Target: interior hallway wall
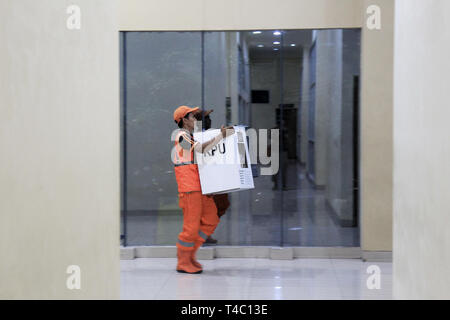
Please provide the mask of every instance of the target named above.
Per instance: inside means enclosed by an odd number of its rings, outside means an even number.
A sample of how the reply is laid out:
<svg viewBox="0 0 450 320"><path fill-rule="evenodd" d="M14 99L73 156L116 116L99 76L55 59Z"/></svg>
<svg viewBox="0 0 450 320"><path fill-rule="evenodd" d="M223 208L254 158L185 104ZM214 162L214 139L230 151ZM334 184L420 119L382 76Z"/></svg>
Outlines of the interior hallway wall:
<svg viewBox="0 0 450 320"><path fill-rule="evenodd" d="M239 32L226 32L227 44L227 59L228 67L227 65L228 75L227 80L228 84L227 87L228 95L231 101L231 115L230 119L231 121L230 125L234 125L239 122L238 111L238 107L239 103L238 98L239 91L238 74L238 52L239 36Z"/></svg>
<svg viewBox="0 0 450 320"><path fill-rule="evenodd" d="M354 109L361 106L354 106L357 101L360 105L359 96L359 91L356 98L354 95L355 85L355 79L360 79L361 59L361 31L353 29L343 30L343 51L342 110L341 132L340 136L341 144L340 160L341 180L337 183L341 186L334 197L336 204L335 209L338 213L342 225L347 226L357 225L353 216L354 210L354 170L357 165L352 156L358 156L354 151L354 144L359 143L358 138L358 133L354 133L354 117L358 111Z"/></svg>
<svg viewBox="0 0 450 320"><path fill-rule="evenodd" d="M334 41L329 41L330 45L322 50L330 50L335 60L326 59L324 77L328 74L331 79L333 90L326 91L326 93L334 92L334 96L325 96L324 99L331 99L326 104L328 110L329 120L328 125L324 129L327 133L327 161L326 166L328 170L326 177L326 195L328 202L337 216L341 225L350 227L354 225L353 212L353 167L354 163L353 156L353 128L354 76L360 76L360 30L356 29L324 31L328 32L339 33L339 37L334 37ZM340 77L340 81L334 77ZM333 66L327 64L332 62Z"/></svg>
<svg viewBox="0 0 450 320"><path fill-rule="evenodd" d="M309 56L310 52L310 46L305 46L303 49L302 67L301 94L301 112L299 113L301 121L300 130L300 137L301 143L300 156L301 164L306 166L307 161L308 149L308 123L310 98L309 97L310 85L310 81L309 77L310 73L310 68L309 64L310 58Z"/></svg>
<svg viewBox="0 0 450 320"><path fill-rule="evenodd" d="M119 124L119 53L117 25L117 0L76 0L81 12L81 30L70 30L65 26L69 15L66 11L73 1L43 0L0 1L0 95L1 99L0 146L2 153L0 160L0 299L119 299L119 211L120 207ZM69 275L66 268L72 265L80 266L80 289L69 290L66 285Z"/></svg>
<svg viewBox="0 0 450 320"><path fill-rule="evenodd" d="M360 200L361 244L364 257L368 259L390 259L392 250L392 217L393 203L392 199L393 153L393 58L394 36L394 0L364 0L363 21L361 49L361 76L360 131ZM380 8L381 16L381 29L369 30L365 21L369 17L365 9L374 4ZM376 255L370 254L375 251Z"/></svg>
<svg viewBox="0 0 450 320"><path fill-rule="evenodd" d="M212 127L219 128L221 124L225 125L226 119L226 109L225 109L227 93L226 86L228 73L227 66L227 51L226 32L205 32L205 63L204 67L205 71L205 77L204 81L205 85L205 108L214 110L210 117L212 121Z"/></svg>
<svg viewBox="0 0 450 320"><path fill-rule="evenodd" d="M333 27L347 28L360 27L362 20L363 4L362 0L281 0L276 6L272 0L250 0L242 1L238 0L216 1L192 0L188 2L176 0L119 0L119 20L120 30L152 30L156 31L177 30L233 30L280 29L308 29Z"/></svg>
<svg viewBox="0 0 450 320"><path fill-rule="evenodd" d="M317 30L316 45L317 54L316 71L316 75L315 123L314 127L315 133L314 165L315 169L314 181L316 186L324 188L326 187L331 188L336 185L327 185L328 175L332 175L331 176L330 180L341 178L332 176L341 174L340 170L332 170L328 158L336 153L336 150L331 150L329 140L336 140L336 136L340 133L342 93L342 30ZM336 149L340 149L340 143L335 144L331 143L331 148Z"/></svg>
<svg viewBox="0 0 450 320"><path fill-rule="evenodd" d="M450 199L448 195L450 188L450 165L449 122L450 114L448 94L448 86L450 82L450 26L447 13L450 12L450 2L446 0L396 0L395 46L394 153L394 260L393 268L394 299L450 299L450 234L448 230L450 223Z"/></svg>
<svg viewBox="0 0 450 320"><path fill-rule="evenodd" d="M258 129L270 129L276 126L276 120L275 109L280 100L280 93L278 59L256 60L252 59L250 68L251 76L251 90L269 90L269 103L251 103L252 113L252 128Z"/></svg>
<svg viewBox="0 0 450 320"><path fill-rule="evenodd" d="M252 128L259 129L270 129L276 126L276 110L281 102L280 89L280 67L281 65L278 56L271 59L255 59L251 60L251 65L250 69L251 75L251 90L269 90L269 104L251 103L252 113ZM299 94L301 67L301 59L283 59L283 77L284 81L283 100L285 104L294 104L294 108L299 108Z"/></svg>

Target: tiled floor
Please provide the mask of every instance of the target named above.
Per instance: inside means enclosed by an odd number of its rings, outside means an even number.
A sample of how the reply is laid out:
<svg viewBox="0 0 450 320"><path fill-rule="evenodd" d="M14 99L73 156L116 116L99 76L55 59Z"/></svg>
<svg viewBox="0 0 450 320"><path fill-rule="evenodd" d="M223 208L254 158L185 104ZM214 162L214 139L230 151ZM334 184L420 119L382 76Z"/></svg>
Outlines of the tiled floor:
<svg viewBox="0 0 450 320"><path fill-rule="evenodd" d="M358 259L308 259L282 260L254 259L219 259L200 261L204 267L203 273L198 275L179 274L175 271L176 259L169 258L121 260L121 299L197 299L201 300L230 299L244 300L249 299L274 300L283 299L392 299L392 263L370 262L363 262ZM376 265L381 269L381 289L368 290L366 283L369 276L366 269L371 265Z"/></svg>

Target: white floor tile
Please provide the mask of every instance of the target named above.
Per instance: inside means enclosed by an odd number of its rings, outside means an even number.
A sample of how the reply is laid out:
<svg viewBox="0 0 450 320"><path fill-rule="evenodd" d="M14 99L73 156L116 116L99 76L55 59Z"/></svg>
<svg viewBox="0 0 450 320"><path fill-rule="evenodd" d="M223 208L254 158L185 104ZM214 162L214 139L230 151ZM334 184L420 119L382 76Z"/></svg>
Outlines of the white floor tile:
<svg viewBox="0 0 450 320"><path fill-rule="evenodd" d="M219 259L202 261L204 272L198 275L179 274L175 271L176 259L136 259L121 261L121 299L161 299L168 300L179 299L208 300L228 300L232 299L243 300L249 299L268 300L282 299L286 300L319 299L333 300L338 299L392 299L392 263L379 263L381 274L381 290L368 290L366 283L369 274L365 272L370 264L357 259L299 259L282 261L265 259Z"/></svg>

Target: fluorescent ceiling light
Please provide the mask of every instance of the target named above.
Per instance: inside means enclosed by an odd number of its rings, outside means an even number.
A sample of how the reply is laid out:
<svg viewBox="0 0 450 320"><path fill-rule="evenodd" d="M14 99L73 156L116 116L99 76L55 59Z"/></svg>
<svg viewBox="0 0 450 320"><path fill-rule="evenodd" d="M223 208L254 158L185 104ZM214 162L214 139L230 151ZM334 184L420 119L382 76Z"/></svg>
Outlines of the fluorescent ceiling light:
<svg viewBox="0 0 450 320"><path fill-rule="evenodd" d="M296 44L292 44L289 46L294 47L296 46Z"/></svg>
<svg viewBox="0 0 450 320"><path fill-rule="evenodd" d="M253 34L260 34L263 32L259 31L253 31Z"/></svg>
<svg viewBox="0 0 450 320"><path fill-rule="evenodd" d="M278 48L274 48L275 52L276 51L280 50Z"/></svg>
<svg viewBox="0 0 450 320"><path fill-rule="evenodd" d="M264 47L264 45L260 45L262 44L258 45L256 46L258 47Z"/></svg>
<svg viewBox="0 0 450 320"><path fill-rule="evenodd" d="M274 43L273 41L273 44L278 45L281 43L279 41L275 41Z"/></svg>
<svg viewBox="0 0 450 320"><path fill-rule="evenodd" d="M282 34L281 33L280 31L276 31L272 33L277 36Z"/></svg>

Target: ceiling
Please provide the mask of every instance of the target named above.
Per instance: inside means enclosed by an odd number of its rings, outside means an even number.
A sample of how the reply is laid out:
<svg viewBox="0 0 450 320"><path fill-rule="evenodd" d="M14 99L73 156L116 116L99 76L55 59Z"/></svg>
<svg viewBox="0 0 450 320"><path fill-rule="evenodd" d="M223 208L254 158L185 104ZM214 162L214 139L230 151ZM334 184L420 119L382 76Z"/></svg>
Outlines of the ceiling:
<svg viewBox="0 0 450 320"><path fill-rule="evenodd" d="M312 38L312 30L280 30L283 35L274 35L274 30L256 30L262 32L255 35L254 31L246 31L241 33L248 43L249 49L250 59L270 59L276 57L280 54L281 47L283 48L282 53L284 58L296 58L300 59L302 55L303 46L309 46ZM276 41L280 42L280 44L272 44ZM258 47L258 45L262 45L264 47ZM278 51L274 50L276 48L280 49ZM291 46L291 44L295 44L295 46Z"/></svg>

